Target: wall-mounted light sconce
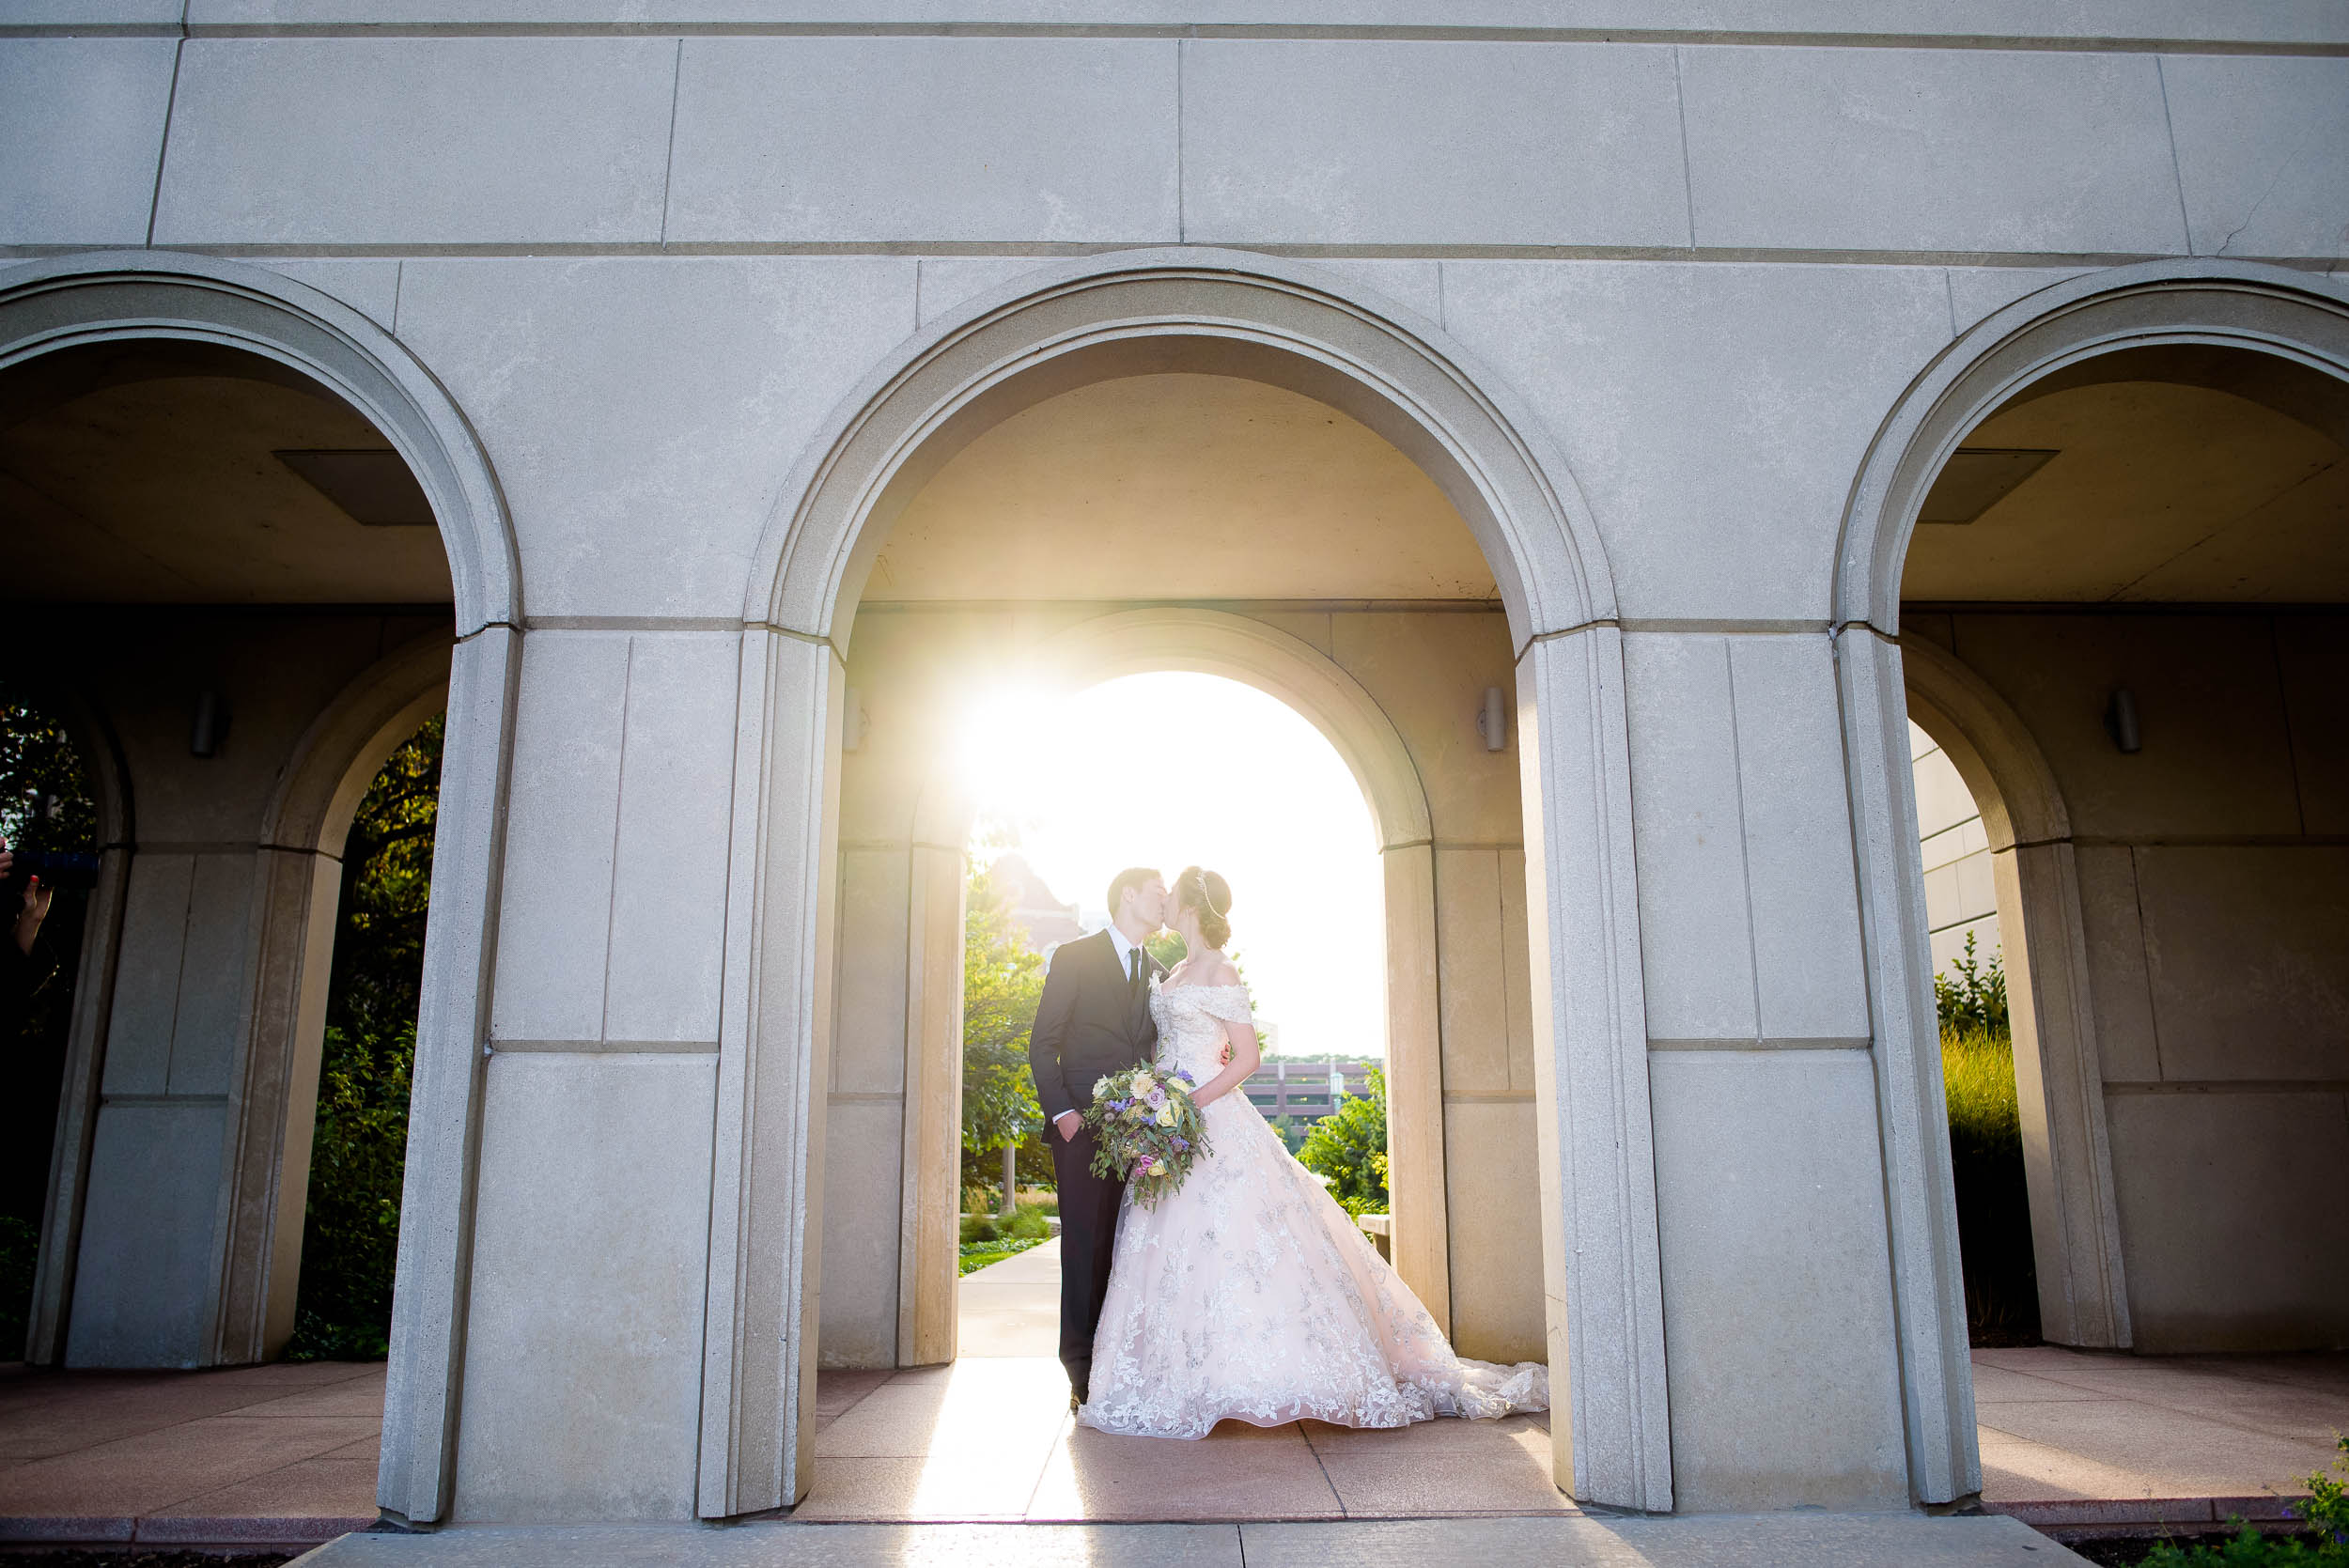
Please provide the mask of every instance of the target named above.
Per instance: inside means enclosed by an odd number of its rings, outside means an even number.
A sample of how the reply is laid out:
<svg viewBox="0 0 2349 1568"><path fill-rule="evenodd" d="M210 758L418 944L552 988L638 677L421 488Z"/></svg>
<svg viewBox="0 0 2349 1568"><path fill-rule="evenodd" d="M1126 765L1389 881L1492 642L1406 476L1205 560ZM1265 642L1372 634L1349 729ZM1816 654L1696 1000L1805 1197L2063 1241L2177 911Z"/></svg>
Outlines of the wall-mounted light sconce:
<svg viewBox="0 0 2349 1568"><path fill-rule="evenodd" d="M2105 716L2106 726L2119 752L2125 754L2136 754L2142 749L2139 714L2133 691L2124 686L2112 691Z"/></svg>
<svg viewBox="0 0 2349 1568"><path fill-rule="evenodd" d="M230 722L229 707L226 698L219 691L207 690L198 695L192 721L189 744L192 754L200 758L210 758L215 755L225 740Z"/></svg>
<svg viewBox="0 0 2349 1568"><path fill-rule="evenodd" d="M863 745L867 725L865 713L858 688L845 688L842 737L842 749L844 753L857 753Z"/></svg>
<svg viewBox="0 0 2349 1568"><path fill-rule="evenodd" d="M1498 687L1490 687L1485 691L1477 720L1478 729L1487 752L1500 752L1505 750L1508 742L1507 718L1503 691Z"/></svg>

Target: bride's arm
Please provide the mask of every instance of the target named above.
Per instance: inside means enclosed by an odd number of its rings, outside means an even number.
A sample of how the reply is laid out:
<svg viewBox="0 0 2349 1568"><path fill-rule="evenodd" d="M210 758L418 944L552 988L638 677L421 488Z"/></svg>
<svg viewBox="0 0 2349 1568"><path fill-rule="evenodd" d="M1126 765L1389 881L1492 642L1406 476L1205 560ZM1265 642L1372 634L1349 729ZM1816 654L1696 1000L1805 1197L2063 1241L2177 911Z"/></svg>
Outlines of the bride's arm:
<svg viewBox="0 0 2349 1568"><path fill-rule="evenodd" d="M1253 1073L1261 1065L1261 1048L1251 1019L1237 1020L1220 1019L1229 1048L1228 1063L1193 1094L1194 1103L1203 1107L1224 1094Z"/></svg>

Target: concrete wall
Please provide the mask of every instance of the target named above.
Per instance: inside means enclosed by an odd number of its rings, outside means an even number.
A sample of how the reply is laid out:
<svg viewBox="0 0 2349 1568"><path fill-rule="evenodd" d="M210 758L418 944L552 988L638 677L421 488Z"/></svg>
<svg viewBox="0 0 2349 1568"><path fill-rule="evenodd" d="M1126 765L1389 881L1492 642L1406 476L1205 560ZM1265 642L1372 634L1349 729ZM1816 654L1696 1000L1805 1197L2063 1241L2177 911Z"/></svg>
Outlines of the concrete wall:
<svg viewBox="0 0 2349 1568"><path fill-rule="evenodd" d="M1290 606L1246 613L1304 641L1362 684L1401 734L1426 788L1434 832L1451 1328L1464 1353L1499 1360L1543 1355L1538 1194L1530 1182L1534 1129L1523 845L1513 758L1484 751L1473 719L1482 690L1507 681L1509 648L1504 620L1496 611L1308 611ZM840 840L840 931L835 975L836 1019L831 1067L821 1357L826 1366L891 1366L921 1359L899 1318L912 1289L900 1242L909 1174L906 1085L922 1064L909 1035L910 955L922 950L910 886L924 792L941 783L938 741L988 676L1023 644L1098 613L1061 605L1014 611L929 605L860 613L847 674L865 713L865 741L844 764Z"/></svg>
<svg viewBox="0 0 2349 1568"><path fill-rule="evenodd" d="M1953 963L1965 957L1968 936L1974 938L1974 961L1984 966L2000 955L1997 900L1990 848L1980 812L1954 765L1930 736L1913 722L1910 726L1913 778L1918 808L1921 852L1924 872L1931 949L1937 973L1949 973Z"/></svg>
<svg viewBox="0 0 2349 1568"><path fill-rule="evenodd" d="M2130 1315L2139 1351L2321 1347L2349 1343L2349 1222L2313 1196L2349 1182L2349 861L2340 838L2349 819L2341 754L2341 674L2349 669L2349 619L2336 613L2052 612L1914 615L1908 632L1948 645L2015 708L2038 743L2070 807ZM2107 697L2123 685L2141 705L2143 750L2122 754L2101 722Z"/></svg>

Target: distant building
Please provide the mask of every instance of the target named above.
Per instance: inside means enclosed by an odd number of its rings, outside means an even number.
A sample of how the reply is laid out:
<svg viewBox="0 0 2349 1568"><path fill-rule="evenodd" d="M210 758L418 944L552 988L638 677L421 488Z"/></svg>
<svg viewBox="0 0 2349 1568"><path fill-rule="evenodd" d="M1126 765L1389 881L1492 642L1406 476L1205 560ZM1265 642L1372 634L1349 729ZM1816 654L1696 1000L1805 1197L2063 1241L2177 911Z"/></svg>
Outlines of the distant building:
<svg viewBox="0 0 2349 1568"><path fill-rule="evenodd" d="M1341 1097L1363 1097L1369 1094L1369 1071L1385 1066L1381 1060L1309 1058L1268 1061L1243 1083L1248 1097L1269 1120L1287 1115L1307 1126L1335 1111Z"/></svg>
<svg viewBox="0 0 2349 1568"><path fill-rule="evenodd" d="M1085 933L1074 903L1062 903L1019 853L1006 853L996 860L989 868L989 878L1003 897L1013 922L1019 928L1029 948L1048 955L1054 947Z"/></svg>

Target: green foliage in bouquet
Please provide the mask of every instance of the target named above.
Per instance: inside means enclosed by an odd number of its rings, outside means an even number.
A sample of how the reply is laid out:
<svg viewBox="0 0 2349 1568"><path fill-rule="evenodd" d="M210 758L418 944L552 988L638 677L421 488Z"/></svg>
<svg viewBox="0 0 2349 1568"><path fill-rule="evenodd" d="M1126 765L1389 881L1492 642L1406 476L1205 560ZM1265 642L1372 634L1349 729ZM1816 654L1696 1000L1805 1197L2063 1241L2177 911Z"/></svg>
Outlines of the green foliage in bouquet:
<svg viewBox="0 0 2349 1568"><path fill-rule="evenodd" d="M1346 1095L1333 1112L1315 1123L1296 1157L1308 1169L1330 1179L1330 1193L1350 1216L1389 1212L1387 1125L1388 1108L1386 1080L1381 1067L1369 1069L1369 1094L1365 1096Z"/></svg>
<svg viewBox="0 0 2349 1568"><path fill-rule="evenodd" d="M1191 1097L1194 1086L1180 1069L1167 1074L1152 1063L1104 1075L1095 1082L1093 1102L1082 1117L1097 1138L1091 1171L1103 1179L1123 1180L1136 1203L1148 1209L1179 1188L1193 1162L1209 1148L1202 1112Z"/></svg>

